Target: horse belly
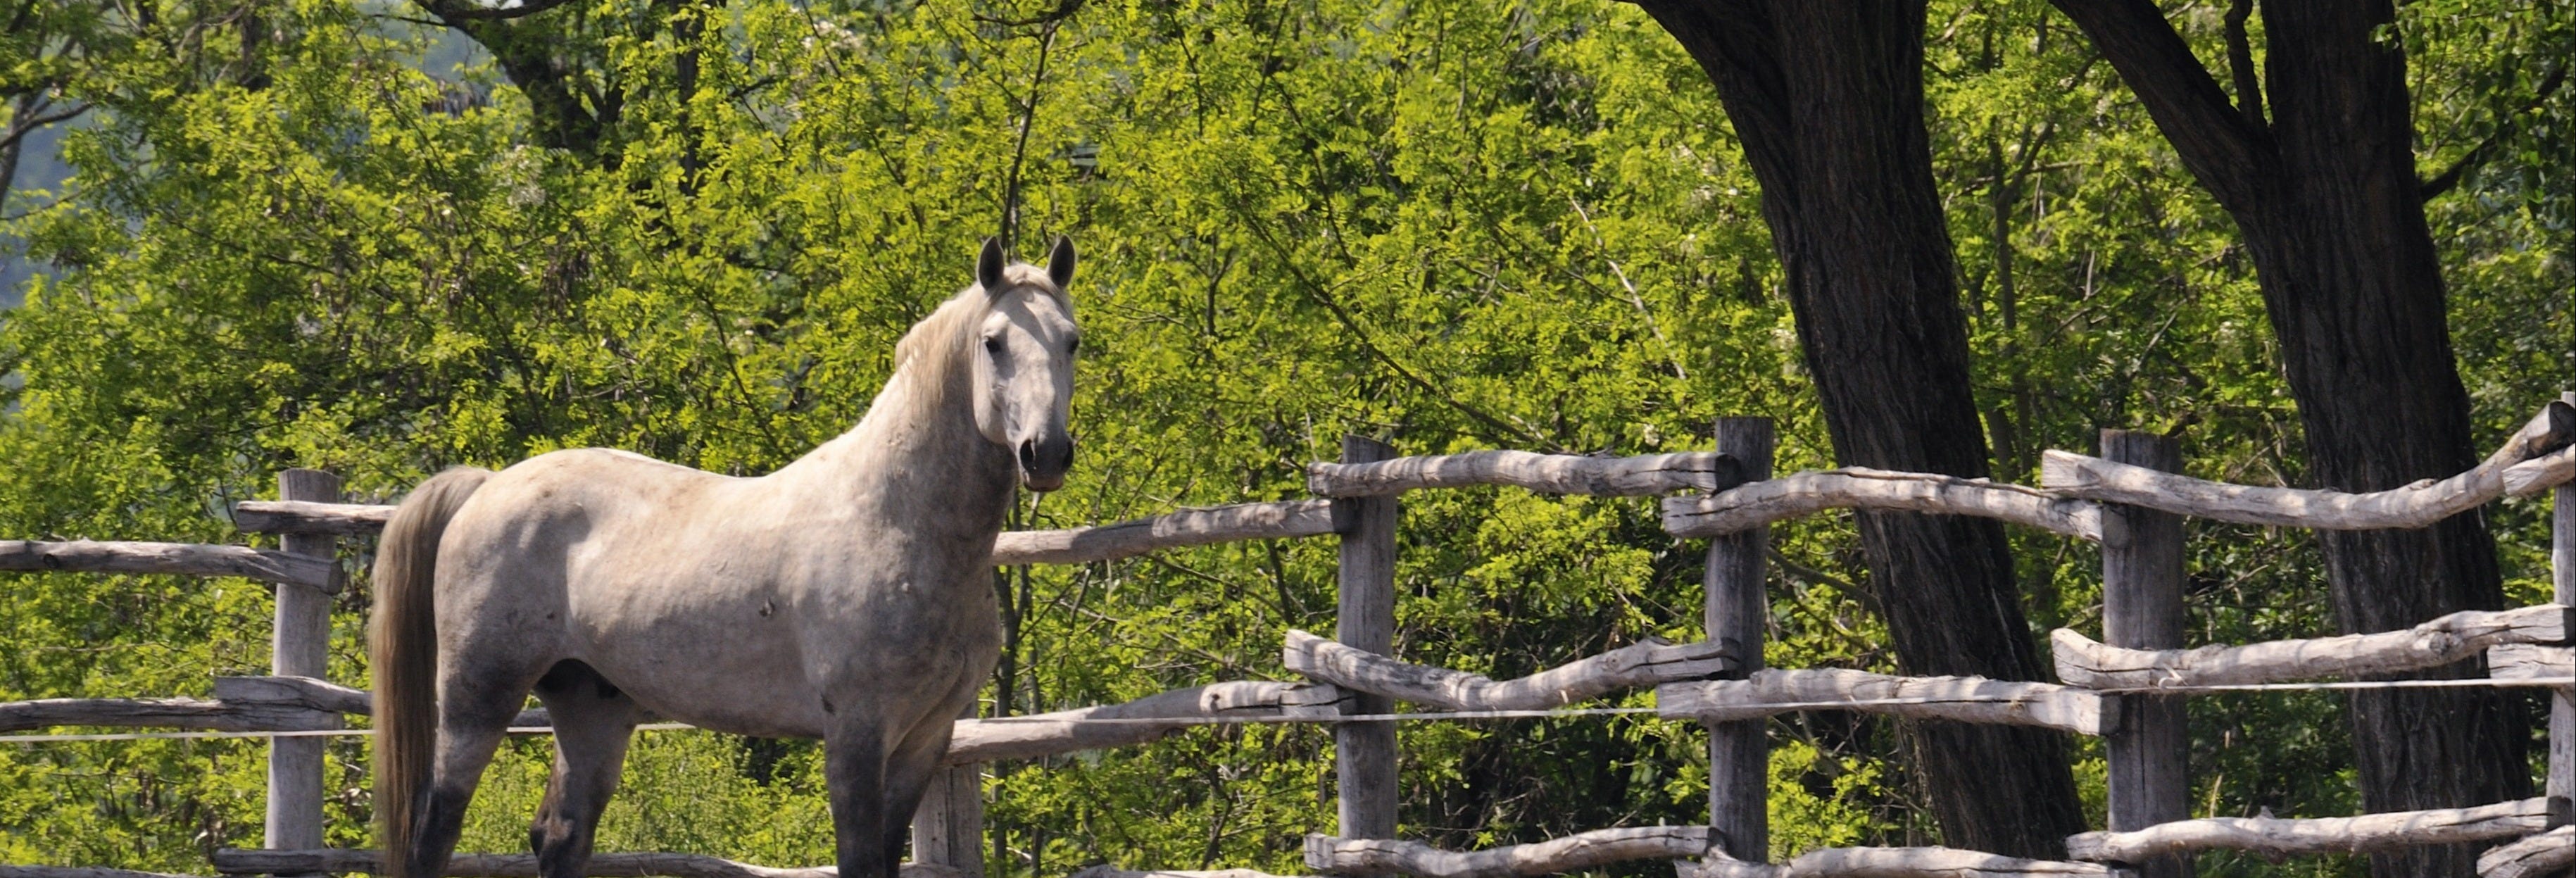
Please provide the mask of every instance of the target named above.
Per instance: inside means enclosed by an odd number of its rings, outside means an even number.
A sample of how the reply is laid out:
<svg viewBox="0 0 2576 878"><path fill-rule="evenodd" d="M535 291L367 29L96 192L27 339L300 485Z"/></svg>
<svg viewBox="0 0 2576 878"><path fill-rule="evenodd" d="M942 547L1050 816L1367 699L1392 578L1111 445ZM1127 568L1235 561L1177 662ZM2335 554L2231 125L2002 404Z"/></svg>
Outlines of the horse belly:
<svg viewBox="0 0 2576 878"><path fill-rule="evenodd" d="M730 733L767 737L821 737L828 721L819 693L809 684L791 635L783 626L752 625L727 631L715 626L685 623L652 625L586 644L587 661L644 708L663 719Z"/></svg>

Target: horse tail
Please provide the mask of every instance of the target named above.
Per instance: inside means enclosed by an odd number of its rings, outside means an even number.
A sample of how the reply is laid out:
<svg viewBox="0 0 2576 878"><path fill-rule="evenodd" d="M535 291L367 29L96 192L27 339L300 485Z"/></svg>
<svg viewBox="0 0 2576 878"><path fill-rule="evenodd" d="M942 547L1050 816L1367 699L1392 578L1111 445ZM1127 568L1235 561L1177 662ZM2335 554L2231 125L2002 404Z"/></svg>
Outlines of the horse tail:
<svg viewBox="0 0 2576 878"><path fill-rule="evenodd" d="M435 569L441 537L453 515L492 473L482 469L457 466L421 483L394 511L382 532L374 567L374 605L370 623L370 660L374 683L373 726L374 809L388 878L436 878L410 875L419 796L431 781L436 729L436 680Z"/></svg>

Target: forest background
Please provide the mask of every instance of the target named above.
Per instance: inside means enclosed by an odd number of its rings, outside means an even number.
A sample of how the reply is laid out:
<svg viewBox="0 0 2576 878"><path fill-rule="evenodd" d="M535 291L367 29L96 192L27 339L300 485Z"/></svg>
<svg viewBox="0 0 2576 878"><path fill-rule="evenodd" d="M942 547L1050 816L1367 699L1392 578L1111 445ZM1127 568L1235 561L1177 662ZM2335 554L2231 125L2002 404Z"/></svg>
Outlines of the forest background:
<svg viewBox="0 0 2576 878"><path fill-rule="evenodd" d="M1750 175L1706 75L1650 17L1603 0L884 0L568 0L514 21L476 20L482 40L544 41L555 64L511 70L431 16L468 7L323 0L15 0L5 12L6 228L22 258L0 330L9 404L0 429L0 536L234 541L225 511L295 465L342 473L359 499L388 499L447 464L501 465L554 448L609 445L727 473L763 473L853 423L888 370L893 339L967 279L975 241L1000 231L1024 254L1065 232L1082 246L1079 463L1068 489L1021 505L1017 527L1069 527L1199 505L1303 497L1300 470L1357 431L1420 454L1488 447L1628 454L1706 448L1715 416L1776 418L1782 471L1833 465ZM2239 236L2093 48L2045 2L1939 0L1925 17L1925 109L1996 476L2030 483L2042 448L2089 451L2103 426L2179 435L2192 474L2240 482L2302 484L2300 428ZM2418 0L2398 10L2424 177L2463 170L2427 207L2450 290L2450 327L2484 447L2576 380L2576 108L2561 83L2576 40L2566 2ZM1406 498L1397 649L1410 660L1509 677L1649 636L1698 640L1700 546L1663 535L1649 501L1455 490ZM1216 546L1112 563L1000 571L1009 647L982 709L1003 716L1114 701L1216 679L1275 678L1281 632L1332 628L1330 541ZM1084 865L1295 869L1300 834L1331 827L1330 740L1313 727L1196 730L1160 744L992 768L988 831L997 875L1059 875ZM1706 819L1700 732L1645 716L1406 726L1403 833L1454 847L1534 840L1581 829ZM210 849L258 845L264 745L245 741L139 741L0 746L0 861L203 872ZM248 581L33 574L0 590L0 698L205 693L211 676L266 667L269 597ZM683 730L642 735L600 848L700 852L777 865L830 860L817 748ZM1938 840L1904 724L1819 712L1772 722L1773 850ZM2355 814L2349 725L2333 694L2206 697L2192 703L2193 816ZM2305 532L2197 523L2190 532L2192 643L2331 634L2317 546ZM1776 528L1770 666L1894 668L1849 520L1828 515ZM2099 631L2098 560L2083 544L2017 531L2014 558L2030 625ZM475 804L466 849L517 851L545 774L545 740L509 743ZM2545 599L2544 515L2511 502L2487 508L2514 603ZM362 740L331 744L331 843L368 843ZM363 683L363 575L335 615L334 679ZM2221 67L2226 7L2188 2L2165 10L2205 62ZM2359 858L2263 861L2203 856L2203 874L2361 874ZM2101 825L2099 744L2076 743L2078 787Z"/></svg>

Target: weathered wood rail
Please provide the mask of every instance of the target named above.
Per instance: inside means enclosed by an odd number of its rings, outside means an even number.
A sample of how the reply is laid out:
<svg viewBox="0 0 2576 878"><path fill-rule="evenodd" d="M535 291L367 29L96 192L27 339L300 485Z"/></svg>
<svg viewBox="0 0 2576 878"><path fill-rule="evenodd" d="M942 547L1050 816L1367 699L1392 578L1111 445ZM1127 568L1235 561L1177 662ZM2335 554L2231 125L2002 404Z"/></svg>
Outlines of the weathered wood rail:
<svg viewBox="0 0 2576 878"><path fill-rule="evenodd" d="M2068 685L2097 689L2114 689L2251 684L2388 673L2435 667L2470 658L2498 644L2553 644L2568 638L2569 607L2541 605L2502 611L2463 611L2393 632L2170 650L2123 649L2098 643L2068 628L2052 632L2052 649L2059 678Z"/></svg>
<svg viewBox="0 0 2576 878"><path fill-rule="evenodd" d="M2507 471L2531 459L2565 447L2576 438L2576 409L2555 400L2482 463L2450 479L2419 482L2395 489L2362 493L2225 484L2057 450L2046 451L2042 463L2042 486L2065 495L2142 507L2218 521L2335 530L2424 527L2507 494Z"/></svg>
<svg viewBox="0 0 2576 878"><path fill-rule="evenodd" d="M2518 837L2547 829L2548 799L2533 798L2476 807L2385 813L2336 818L2212 818L2169 822L2129 832L2089 832L2068 837L2068 857L2080 860L2135 862L2166 854L2219 849L2243 850L2270 858L2309 854L2374 852L2413 846L2458 843Z"/></svg>
<svg viewBox="0 0 2576 878"><path fill-rule="evenodd" d="M1664 530L1681 537L1716 536L1835 508L1925 512L1988 517L2095 542L2104 539L2099 504L2018 485L1941 475L1856 468L1844 468L1749 483L1706 496L1674 496L1661 501Z"/></svg>
<svg viewBox="0 0 2576 878"><path fill-rule="evenodd" d="M2576 825L2565 825L2490 849L2480 856L2476 867L2482 878L2544 878L2576 865Z"/></svg>
<svg viewBox="0 0 2576 878"><path fill-rule="evenodd" d="M0 571L157 574L248 578L268 583L296 584L333 592L338 590L336 562L277 551L227 545L126 541L55 541L0 540Z"/></svg>
<svg viewBox="0 0 2576 878"><path fill-rule="evenodd" d="M1412 490L1493 485L1516 486L1543 493L1606 496L1638 496L1720 488L1739 480L1736 463L1723 453L1691 452L1625 457L1601 457L1510 451L1477 451L1451 455L1403 457L1367 462L1313 463L1307 467L1308 492L1324 497L1384 496Z"/></svg>
<svg viewBox="0 0 2576 878"><path fill-rule="evenodd" d="M1761 670L1746 679L1672 683L1657 687L1658 713L1664 717L1716 721L1756 718L1795 710L1834 709L1973 723L2023 725L2097 736L2118 725L2117 704L2092 691L2052 684L1969 677L1903 677L1840 669Z"/></svg>
<svg viewBox="0 0 2576 878"><path fill-rule="evenodd" d="M2523 644L2503 644L2488 649L2489 676L2496 679L2527 680L2576 678L2576 647Z"/></svg>
<svg viewBox="0 0 2576 878"><path fill-rule="evenodd" d="M1540 842L1465 852L1444 851L1418 842L1387 839L1351 839L1318 834L1306 836L1304 854L1306 866L1320 871L1342 873L1398 872L1425 878L1521 878L1584 870L1619 862L1644 859L1679 859L1702 856L1709 850L1710 829L1703 826L1660 826L1594 830Z"/></svg>
<svg viewBox="0 0 2576 878"><path fill-rule="evenodd" d="M1174 690L1130 702L1042 714L958 721L944 762L954 765L1033 758L1143 743L1162 738L1211 718L1234 716L1305 717L1321 723L1338 714L1345 695L1331 685L1254 681L1221 683Z"/></svg>
<svg viewBox="0 0 2576 878"><path fill-rule="evenodd" d="M1674 645L1652 639L1517 679L1497 682L1482 675L1412 664L1357 649L1301 631L1289 631L1281 660L1290 671L1346 688L1428 707L1461 711L1538 710L1563 706L1625 689L1652 687L1664 683L1710 677L1734 666L1735 662L1719 645L1705 643Z"/></svg>
<svg viewBox="0 0 2576 878"><path fill-rule="evenodd" d="M584 874L596 878L805 878L836 878L836 867L766 867L709 856L674 853L594 853ZM224 875L383 873L380 852L366 849L259 850L222 848L211 855L216 872ZM528 854L457 853L442 874L451 878L542 878L536 857ZM965 878L958 870L933 864L906 862L900 869L901 878ZM66 876L29 875L24 878L70 878Z"/></svg>
<svg viewBox="0 0 2576 878"><path fill-rule="evenodd" d="M1714 857L1698 862L1676 862L1678 878L2113 878L2117 873L2111 867L2096 863L2020 859L1990 853L1941 847L1855 847L1818 849L1799 855L1786 864L1769 864Z"/></svg>

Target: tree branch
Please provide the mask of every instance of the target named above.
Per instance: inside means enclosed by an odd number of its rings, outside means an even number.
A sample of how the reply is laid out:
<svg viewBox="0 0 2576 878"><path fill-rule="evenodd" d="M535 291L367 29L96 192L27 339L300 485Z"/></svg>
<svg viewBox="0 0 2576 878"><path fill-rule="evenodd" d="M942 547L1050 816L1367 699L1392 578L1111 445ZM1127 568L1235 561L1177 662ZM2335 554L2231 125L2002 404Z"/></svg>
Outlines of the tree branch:
<svg viewBox="0 0 2576 878"><path fill-rule="evenodd" d="M2249 123L2151 0L2052 0L2113 64L2195 176L2233 214L2252 210L2276 160L2267 134Z"/></svg>
<svg viewBox="0 0 2576 878"><path fill-rule="evenodd" d="M452 26L454 22L474 20L510 20L536 14L565 4L571 0L524 0L518 6L504 7L488 7L475 5L465 0L422 0L422 5L432 13Z"/></svg>
<svg viewBox="0 0 2576 878"><path fill-rule="evenodd" d="M2225 16L2227 55L2240 113L2251 128L2260 131L2267 127L2261 85L2254 65L2246 24L2253 10L2253 0L2233 0Z"/></svg>
<svg viewBox="0 0 2576 878"><path fill-rule="evenodd" d="M2533 95L2524 105L2500 120L2495 131L2452 163L2448 168L2421 184L2420 200L2428 201L2454 188L2467 171L2483 163L2500 143L2514 132L2518 120L2535 110L2557 91L2567 79L2567 65L2562 64L2547 77Z"/></svg>

